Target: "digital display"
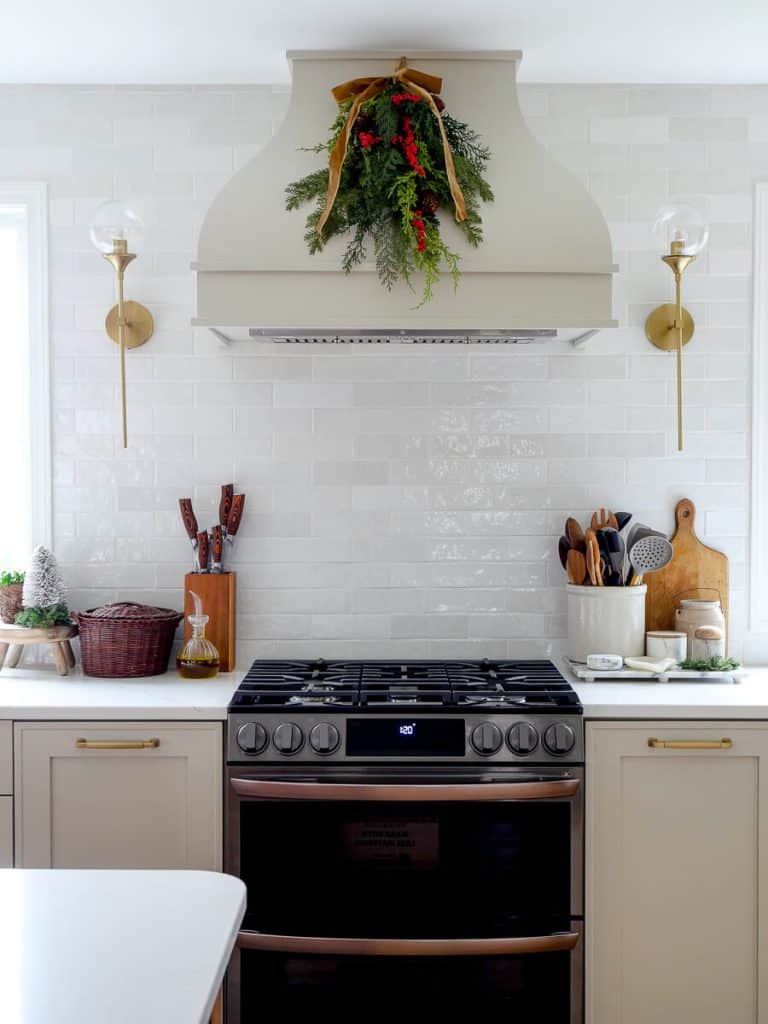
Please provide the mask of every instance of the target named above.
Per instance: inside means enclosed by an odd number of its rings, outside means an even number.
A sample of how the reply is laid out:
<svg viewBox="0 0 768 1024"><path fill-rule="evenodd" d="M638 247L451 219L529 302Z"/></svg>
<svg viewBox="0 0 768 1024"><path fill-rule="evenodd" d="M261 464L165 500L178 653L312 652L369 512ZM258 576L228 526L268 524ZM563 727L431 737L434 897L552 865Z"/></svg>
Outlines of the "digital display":
<svg viewBox="0 0 768 1024"><path fill-rule="evenodd" d="M460 719L430 719L413 717L409 718L351 718L347 720L346 735L346 755L351 756L411 757L415 756L458 757L465 755L465 722Z"/></svg>

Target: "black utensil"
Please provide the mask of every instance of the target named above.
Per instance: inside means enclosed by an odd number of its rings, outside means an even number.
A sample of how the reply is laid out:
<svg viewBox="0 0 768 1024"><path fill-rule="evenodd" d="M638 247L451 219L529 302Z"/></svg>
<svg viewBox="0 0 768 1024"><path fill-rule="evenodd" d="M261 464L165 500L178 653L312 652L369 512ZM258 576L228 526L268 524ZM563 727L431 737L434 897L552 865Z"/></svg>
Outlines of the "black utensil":
<svg viewBox="0 0 768 1024"><path fill-rule="evenodd" d="M600 551L604 558L606 565L606 584L613 586L623 586L624 542L615 528L605 527L596 531Z"/></svg>
<svg viewBox="0 0 768 1024"><path fill-rule="evenodd" d="M617 522L618 526L618 530L621 532L628 524L632 518L632 514L627 512L616 512L615 515Z"/></svg>
<svg viewBox="0 0 768 1024"><path fill-rule="evenodd" d="M569 542L565 536L561 536L558 541L558 554L563 568L567 570L567 558L569 550L571 550Z"/></svg>

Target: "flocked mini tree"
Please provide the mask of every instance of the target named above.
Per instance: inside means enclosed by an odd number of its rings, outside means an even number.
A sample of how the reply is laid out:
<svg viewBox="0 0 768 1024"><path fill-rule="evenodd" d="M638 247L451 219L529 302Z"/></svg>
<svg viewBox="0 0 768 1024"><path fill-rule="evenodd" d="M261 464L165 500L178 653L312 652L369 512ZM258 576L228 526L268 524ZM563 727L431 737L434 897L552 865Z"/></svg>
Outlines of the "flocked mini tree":
<svg viewBox="0 0 768 1024"><path fill-rule="evenodd" d="M31 562L24 581L23 594L23 611L16 616L16 624L32 628L46 628L61 624L69 624L70 616L66 601L66 589L54 555L48 548L41 545L34 549L31 558Z"/></svg>

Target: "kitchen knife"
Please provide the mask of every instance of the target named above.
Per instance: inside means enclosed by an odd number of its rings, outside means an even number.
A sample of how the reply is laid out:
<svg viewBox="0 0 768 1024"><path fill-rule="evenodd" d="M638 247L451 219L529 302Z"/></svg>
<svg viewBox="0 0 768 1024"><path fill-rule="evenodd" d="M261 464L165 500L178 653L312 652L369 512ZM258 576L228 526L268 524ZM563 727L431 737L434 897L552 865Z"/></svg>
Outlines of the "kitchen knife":
<svg viewBox="0 0 768 1024"><path fill-rule="evenodd" d="M208 573L209 549L209 537L207 531L202 531L197 534L198 572L204 573Z"/></svg>
<svg viewBox="0 0 768 1024"><path fill-rule="evenodd" d="M221 496L219 508L219 521L224 535L226 535L232 504L234 492L234 485L230 483L221 486Z"/></svg>
<svg viewBox="0 0 768 1024"><path fill-rule="evenodd" d="M211 536L211 546L212 568L213 573L221 573L223 568L222 564L223 554L223 531L221 525L216 525L212 527Z"/></svg>
<svg viewBox="0 0 768 1024"><path fill-rule="evenodd" d="M192 500L189 498L180 498L179 503L182 521L193 548L196 549L198 545L197 535L198 533L198 523L192 507Z"/></svg>
<svg viewBox="0 0 768 1024"><path fill-rule="evenodd" d="M237 494L233 496L232 505L227 524L226 536L229 543L234 543L233 537L237 534L242 518L245 501L245 494Z"/></svg>

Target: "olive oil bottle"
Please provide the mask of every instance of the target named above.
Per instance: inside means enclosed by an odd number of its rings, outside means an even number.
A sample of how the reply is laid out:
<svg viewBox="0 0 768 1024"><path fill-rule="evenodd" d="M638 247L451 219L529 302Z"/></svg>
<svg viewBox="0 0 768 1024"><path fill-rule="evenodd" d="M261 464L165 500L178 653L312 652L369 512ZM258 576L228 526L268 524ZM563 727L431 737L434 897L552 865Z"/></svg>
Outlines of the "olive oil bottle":
<svg viewBox="0 0 768 1024"><path fill-rule="evenodd" d="M205 627L209 620L209 616L203 614L201 598L195 593L190 591L194 604L194 613L187 618L193 631L192 635L178 652L176 662L179 675L186 679L205 679L214 677L218 674L220 662L219 651L205 636Z"/></svg>

